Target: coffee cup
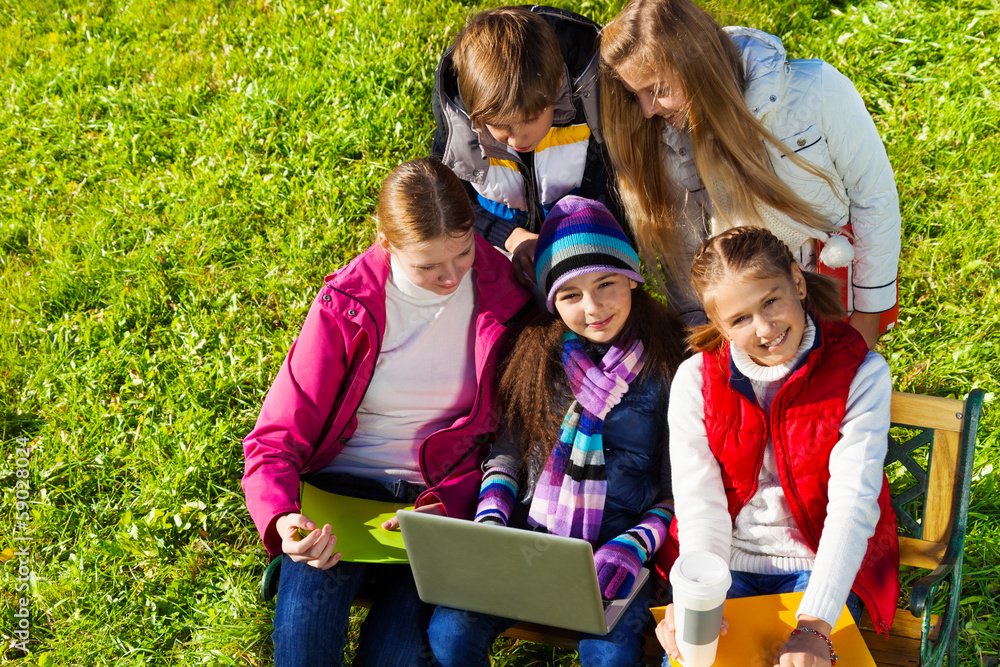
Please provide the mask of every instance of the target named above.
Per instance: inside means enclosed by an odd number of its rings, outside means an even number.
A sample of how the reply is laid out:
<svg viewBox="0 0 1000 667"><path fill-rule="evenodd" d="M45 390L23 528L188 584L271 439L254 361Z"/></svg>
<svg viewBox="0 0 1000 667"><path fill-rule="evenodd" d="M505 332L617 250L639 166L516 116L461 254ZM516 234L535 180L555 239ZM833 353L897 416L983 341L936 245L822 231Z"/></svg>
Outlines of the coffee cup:
<svg viewBox="0 0 1000 667"><path fill-rule="evenodd" d="M669 579L673 590L675 638L681 657L680 663L686 667L710 667L715 661L723 614L724 601L731 584L731 575L727 564L720 556L707 552L687 552L676 560L670 572Z"/></svg>

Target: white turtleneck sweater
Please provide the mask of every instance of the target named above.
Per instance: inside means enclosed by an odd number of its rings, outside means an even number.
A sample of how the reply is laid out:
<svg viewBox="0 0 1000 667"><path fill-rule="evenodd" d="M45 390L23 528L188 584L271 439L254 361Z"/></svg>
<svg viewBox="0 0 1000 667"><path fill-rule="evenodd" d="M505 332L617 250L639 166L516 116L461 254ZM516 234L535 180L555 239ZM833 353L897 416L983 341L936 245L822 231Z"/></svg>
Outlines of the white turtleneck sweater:
<svg viewBox="0 0 1000 667"><path fill-rule="evenodd" d="M449 427L459 418L470 413L476 396L475 341L476 305L472 269L466 273L456 291L443 296L417 286L407 279L394 258L386 285L386 324L379 356L368 388L357 411L357 429L341 451L322 471L348 473L359 477L388 481L402 480L425 484L419 465L419 448L425 438L436 431Z"/></svg>
<svg viewBox="0 0 1000 667"><path fill-rule="evenodd" d="M841 613L879 517L878 498L881 489L888 431L891 382L888 366L880 354L869 352L851 383L839 440L831 452L828 513L816 554L806 544L791 515L776 469L773 445L768 437L755 495L731 522L719 466L709 447L704 422L702 354L695 355L680 366L672 384L668 411L672 476L681 552L711 551L730 563L731 570L761 574L779 574L811 570L812 575L797 614L814 616L834 625ZM773 397L814 344L816 330L809 317L797 355L783 365L770 367L760 366L734 344L731 348L733 363L750 380L760 406L768 414Z"/></svg>

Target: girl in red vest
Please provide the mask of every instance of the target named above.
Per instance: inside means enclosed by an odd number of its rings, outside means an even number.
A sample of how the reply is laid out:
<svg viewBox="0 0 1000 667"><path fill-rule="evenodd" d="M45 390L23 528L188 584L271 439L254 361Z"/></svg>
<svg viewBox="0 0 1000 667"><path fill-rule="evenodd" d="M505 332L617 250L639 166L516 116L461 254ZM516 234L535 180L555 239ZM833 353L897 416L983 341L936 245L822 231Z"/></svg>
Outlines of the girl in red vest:
<svg viewBox="0 0 1000 667"><path fill-rule="evenodd" d="M681 365L672 385L669 404L670 453L680 552L709 551L729 562L733 581L728 597L805 591L797 613L798 625L775 659L781 667L833 665L837 658L829 636L846 603L856 621L865 606L879 632L889 631L899 593L896 524L883 467L887 446L891 382L888 365L846 321L837 284L830 278L800 270L787 247L767 230L740 226L708 240L697 250L691 279L710 321L689 335L689 346L698 353ZM669 655L677 657L672 608L655 632Z"/></svg>

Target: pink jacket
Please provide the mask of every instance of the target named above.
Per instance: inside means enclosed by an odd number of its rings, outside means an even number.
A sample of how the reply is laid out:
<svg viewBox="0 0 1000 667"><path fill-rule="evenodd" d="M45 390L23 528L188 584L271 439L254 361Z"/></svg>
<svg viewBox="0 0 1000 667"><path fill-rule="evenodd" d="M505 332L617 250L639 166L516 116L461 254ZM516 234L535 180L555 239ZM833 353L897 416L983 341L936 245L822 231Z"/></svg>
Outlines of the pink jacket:
<svg viewBox="0 0 1000 667"><path fill-rule="evenodd" d="M256 426L244 441L245 471L242 483L251 516L271 556L282 552L274 524L280 514L299 511L300 475L320 470L338 455L357 427L356 411L366 391L379 354L385 323L385 286L389 271L388 255L376 244L327 278L264 401ZM420 447L419 462L428 489L415 501L418 506L441 501L449 516L472 518L481 479L480 465L489 451L498 415L495 399L495 369L510 321L531 299L514 280L510 262L480 237L476 236L475 285L477 308L475 357L478 391L471 413L426 438Z"/></svg>

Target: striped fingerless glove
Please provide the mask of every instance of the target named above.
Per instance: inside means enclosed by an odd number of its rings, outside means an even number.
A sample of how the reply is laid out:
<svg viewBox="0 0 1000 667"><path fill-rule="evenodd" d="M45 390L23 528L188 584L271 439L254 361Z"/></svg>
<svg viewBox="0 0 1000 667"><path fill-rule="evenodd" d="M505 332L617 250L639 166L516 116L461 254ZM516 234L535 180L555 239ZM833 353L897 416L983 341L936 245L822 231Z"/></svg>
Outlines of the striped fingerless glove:
<svg viewBox="0 0 1000 667"><path fill-rule="evenodd" d="M666 539L673 516L673 508L669 504L659 503L645 512L636 526L601 546L594 555L599 584L603 597L609 599L627 596L631 591L642 564L660 548Z"/></svg>
<svg viewBox="0 0 1000 667"><path fill-rule="evenodd" d="M508 525L509 518L518 493L518 484L514 471L499 467L492 467L485 474L482 481L476 513L474 521L504 526Z"/></svg>

